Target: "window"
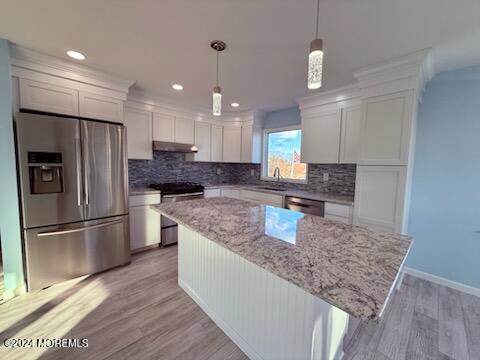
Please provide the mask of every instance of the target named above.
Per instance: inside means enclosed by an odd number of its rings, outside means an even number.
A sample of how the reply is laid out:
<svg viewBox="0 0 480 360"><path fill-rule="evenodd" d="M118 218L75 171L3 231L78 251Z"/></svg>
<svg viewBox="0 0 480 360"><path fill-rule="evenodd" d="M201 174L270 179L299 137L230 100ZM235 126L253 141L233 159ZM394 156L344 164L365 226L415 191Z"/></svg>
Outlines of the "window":
<svg viewBox="0 0 480 360"><path fill-rule="evenodd" d="M301 130L298 128L284 128L280 129L264 130L264 137L263 148L264 146L262 165L262 180L275 180L274 175L275 168L279 167L280 173L281 181L294 182L301 182L305 183L307 179L307 165L300 162L301 136Z"/></svg>

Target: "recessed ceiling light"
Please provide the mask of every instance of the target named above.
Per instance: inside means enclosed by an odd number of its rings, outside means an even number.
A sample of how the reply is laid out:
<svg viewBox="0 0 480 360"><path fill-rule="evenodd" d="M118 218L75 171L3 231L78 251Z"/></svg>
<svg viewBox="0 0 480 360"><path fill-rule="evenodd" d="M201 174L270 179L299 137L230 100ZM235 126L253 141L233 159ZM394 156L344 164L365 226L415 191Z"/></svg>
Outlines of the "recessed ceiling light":
<svg viewBox="0 0 480 360"><path fill-rule="evenodd" d="M68 50L67 53L68 56L77 60L83 60L87 57L81 53L76 51L70 50Z"/></svg>
<svg viewBox="0 0 480 360"><path fill-rule="evenodd" d="M235 102L234 102L230 104L232 105L230 106L235 107L239 107L239 103Z"/></svg>
<svg viewBox="0 0 480 360"><path fill-rule="evenodd" d="M183 90L183 86L180 84L173 84L172 87L173 89L179 91Z"/></svg>

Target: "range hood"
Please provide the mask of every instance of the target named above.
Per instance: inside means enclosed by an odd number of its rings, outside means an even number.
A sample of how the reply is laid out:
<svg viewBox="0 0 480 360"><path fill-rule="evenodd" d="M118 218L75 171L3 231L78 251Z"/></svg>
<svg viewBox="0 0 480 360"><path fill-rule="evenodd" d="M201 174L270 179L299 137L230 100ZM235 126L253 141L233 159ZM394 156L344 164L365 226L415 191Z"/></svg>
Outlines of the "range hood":
<svg viewBox="0 0 480 360"><path fill-rule="evenodd" d="M198 149L196 145L192 144L187 144L170 142L158 141L153 141L153 150L158 151L167 151L171 152L188 153L194 153L198 152Z"/></svg>

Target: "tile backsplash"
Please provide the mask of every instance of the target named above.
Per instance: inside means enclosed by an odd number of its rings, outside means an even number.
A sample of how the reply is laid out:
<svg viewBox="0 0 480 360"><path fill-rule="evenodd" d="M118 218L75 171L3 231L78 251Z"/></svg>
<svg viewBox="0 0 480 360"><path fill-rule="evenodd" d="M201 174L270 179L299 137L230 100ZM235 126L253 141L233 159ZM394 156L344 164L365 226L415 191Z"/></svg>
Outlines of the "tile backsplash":
<svg viewBox="0 0 480 360"><path fill-rule="evenodd" d="M197 162L186 161L184 154L178 153L154 151L153 160L128 160L130 186L143 186L153 183L163 182L186 181L197 182L206 185L233 184L249 184L255 185L267 183L260 179L261 168L259 164L227 163ZM301 184L289 183L287 187L310 191L354 195L355 187L356 165L352 164L309 164L308 169L308 184ZM323 173L329 173L329 181L323 181Z"/></svg>

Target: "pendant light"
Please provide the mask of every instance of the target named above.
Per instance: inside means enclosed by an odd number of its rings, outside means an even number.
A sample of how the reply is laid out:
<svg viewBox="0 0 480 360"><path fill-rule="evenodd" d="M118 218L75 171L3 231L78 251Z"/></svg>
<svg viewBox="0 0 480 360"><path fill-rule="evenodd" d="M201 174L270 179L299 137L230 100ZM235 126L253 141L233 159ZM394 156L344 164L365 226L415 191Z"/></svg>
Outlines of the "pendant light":
<svg viewBox="0 0 480 360"><path fill-rule="evenodd" d="M213 90L212 107L212 112L214 116L221 116L222 104L222 98L221 89L218 84L219 72L219 53L226 49L226 44L222 41L216 40L212 41L210 45L212 49L216 51L217 58L216 59L216 84Z"/></svg>
<svg viewBox="0 0 480 360"><path fill-rule="evenodd" d="M307 85L308 89L319 89L322 85L322 78L323 56L323 40L318 38L319 26L319 0L317 0L316 28L316 37L310 44L310 51L308 59L308 72Z"/></svg>

